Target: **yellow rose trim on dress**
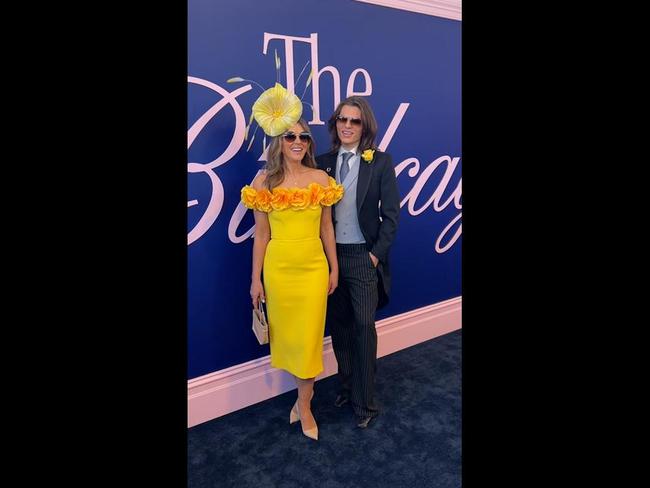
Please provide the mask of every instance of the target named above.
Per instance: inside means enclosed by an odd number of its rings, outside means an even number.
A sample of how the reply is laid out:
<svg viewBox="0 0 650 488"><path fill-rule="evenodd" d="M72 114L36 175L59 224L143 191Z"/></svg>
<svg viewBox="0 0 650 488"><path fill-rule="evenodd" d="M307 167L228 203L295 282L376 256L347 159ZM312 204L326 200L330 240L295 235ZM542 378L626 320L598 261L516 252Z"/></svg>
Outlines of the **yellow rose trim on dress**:
<svg viewBox="0 0 650 488"><path fill-rule="evenodd" d="M369 149L368 149L364 151L361 156L367 163L370 163L374 157L374 154L375 150Z"/></svg>
<svg viewBox="0 0 650 488"><path fill-rule="evenodd" d="M342 198L344 190L342 184L337 184L335 179L329 176L329 186L326 188L324 188L323 197L320 203L325 206L330 206L337 202Z"/></svg>
<svg viewBox="0 0 650 488"><path fill-rule="evenodd" d="M256 190L251 187L247 185L242 188L241 193L241 200L244 205L248 208L254 208L255 201L256 197Z"/></svg>
<svg viewBox="0 0 650 488"><path fill-rule="evenodd" d="M326 206L330 206L337 202L342 198L344 190L343 185L337 184L333 177L329 177L329 186L325 187L317 183L312 183L306 188L291 188L277 187L270 191L266 189L262 189L258 191L248 185L244 186L241 191L241 202L247 208L264 212L269 212L272 210L281 210L290 209L298 211L310 208L316 208L320 205Z"/></svg>

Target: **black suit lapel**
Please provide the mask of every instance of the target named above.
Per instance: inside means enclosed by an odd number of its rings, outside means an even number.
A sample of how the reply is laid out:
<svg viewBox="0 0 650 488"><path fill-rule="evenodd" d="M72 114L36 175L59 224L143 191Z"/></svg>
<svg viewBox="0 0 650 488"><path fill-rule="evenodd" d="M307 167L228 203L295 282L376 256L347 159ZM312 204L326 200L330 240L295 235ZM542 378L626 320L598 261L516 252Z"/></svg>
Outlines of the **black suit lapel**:
<svg viewBox="0 0 650 488"><path fill-rule="evenodd" d="M363 158L359 158L359 165L360 163L357 185L357 212L359 212L368 190L373 170L374 164L377 162L373 160L372 164L368 164Z"/></svg>
<svg viewBox="0 0 650 488"><path fill-rule="evenodd" d="M329 176L336 179L336 166L337 152L331 152L322 156L322 160L321 167Z"/></svg>

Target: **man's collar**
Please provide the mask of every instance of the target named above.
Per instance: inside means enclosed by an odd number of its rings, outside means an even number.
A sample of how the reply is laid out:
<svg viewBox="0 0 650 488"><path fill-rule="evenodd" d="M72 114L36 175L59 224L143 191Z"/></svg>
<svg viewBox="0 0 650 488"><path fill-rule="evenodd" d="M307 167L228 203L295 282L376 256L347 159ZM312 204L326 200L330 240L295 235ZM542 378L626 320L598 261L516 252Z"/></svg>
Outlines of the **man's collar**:
<svg viewBox="0 0 650 488"><path fill-rule="evenodd" d="M351 152L356 155L359 145L357 145L351 150L344 149L342 146L339 149L338 154L337 152L337 157L344 152Z"/></svg>

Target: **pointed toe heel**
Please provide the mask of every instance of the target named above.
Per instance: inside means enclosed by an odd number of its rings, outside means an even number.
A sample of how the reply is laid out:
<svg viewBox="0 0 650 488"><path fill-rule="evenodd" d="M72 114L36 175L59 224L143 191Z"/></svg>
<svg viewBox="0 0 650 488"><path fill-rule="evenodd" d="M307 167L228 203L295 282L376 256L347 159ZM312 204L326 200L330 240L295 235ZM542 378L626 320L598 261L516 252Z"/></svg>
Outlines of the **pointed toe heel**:
<svg viewBox="0 0 650 488"><path fill-rule="evenodd" d="M290 416L289 423L292 424L300 420L300 418L297 409L297 401L293 406L290 412Z"/></svg>
<svg viewBox="0 0 650 488"><path fill-rule="evenodd" d="M307 430L303 430L303 434L308 437L314 440L318 440L318 429L316 426L315 428Z"/></svg>

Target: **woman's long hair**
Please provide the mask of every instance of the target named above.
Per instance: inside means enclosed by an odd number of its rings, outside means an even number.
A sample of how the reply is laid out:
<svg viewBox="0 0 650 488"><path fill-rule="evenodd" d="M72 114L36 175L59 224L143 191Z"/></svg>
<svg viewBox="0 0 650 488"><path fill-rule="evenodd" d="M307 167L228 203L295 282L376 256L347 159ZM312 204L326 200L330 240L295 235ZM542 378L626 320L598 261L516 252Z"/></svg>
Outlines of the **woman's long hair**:
<svg viewBox="0 0 650 488"><path fill-rule="evenodd" d="M270 144L267 154L267 162L265 166L266 172L266 177L265 184L267 189L271 190L280 184L284 179L286 169L282 152L282 134L273 138ZM314 143L313 136L301 162L303 166L311 168L316 168ZM303 118L298 121L304 132L308 132L311 136L311 132L307 123Z"/></svg>
<svg viewBox="0 0 650 488"><path fill-rule="evenodd" d="M359 144L358 151L361 153L368 149L376 149L375 143L375 139L377 132L377 123L373 112L368 102L363 98L359 96L350 96L339 103L336 109L328 121L328 128L332 141L331 152L338 151L341 145L336 126L338 117L344 105L353 106L359 108L361 114L362 126L362 135Z"/></svg>

